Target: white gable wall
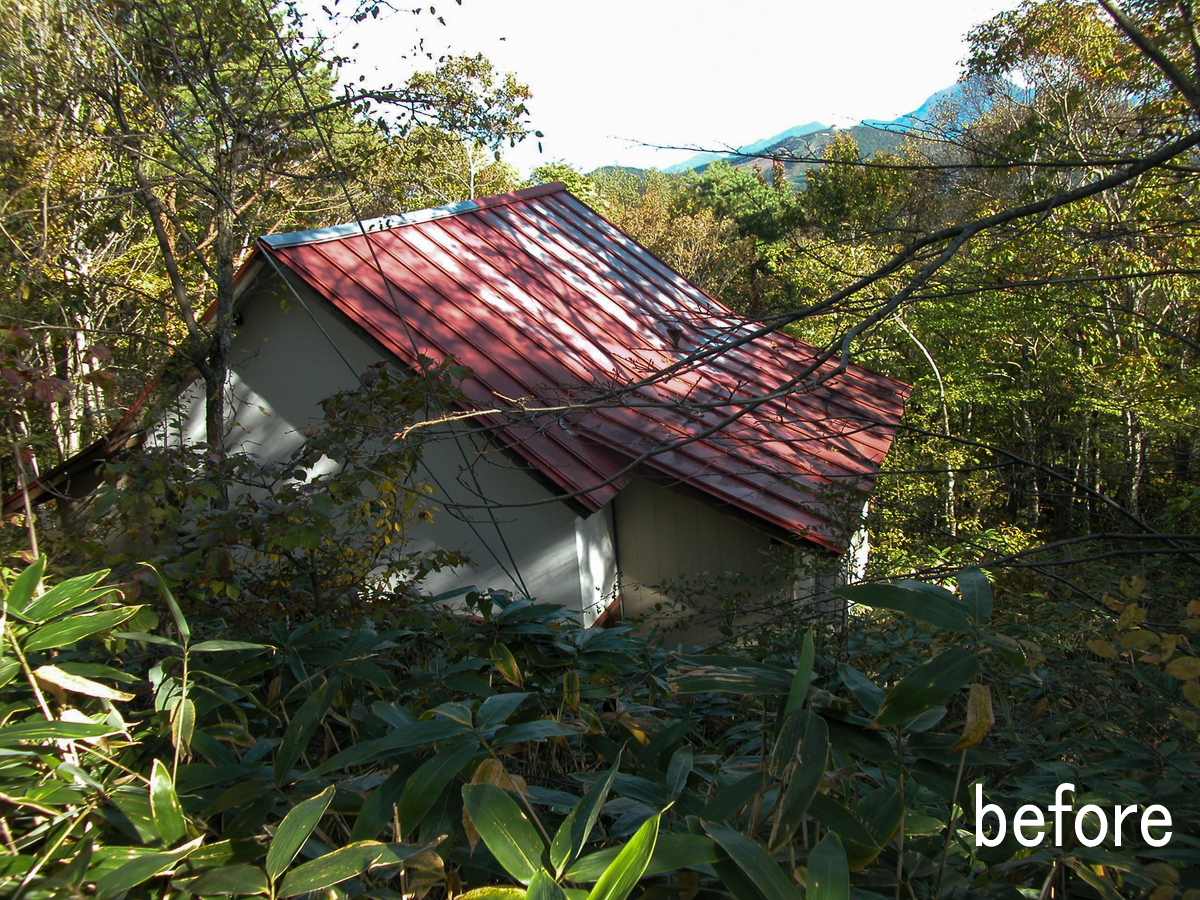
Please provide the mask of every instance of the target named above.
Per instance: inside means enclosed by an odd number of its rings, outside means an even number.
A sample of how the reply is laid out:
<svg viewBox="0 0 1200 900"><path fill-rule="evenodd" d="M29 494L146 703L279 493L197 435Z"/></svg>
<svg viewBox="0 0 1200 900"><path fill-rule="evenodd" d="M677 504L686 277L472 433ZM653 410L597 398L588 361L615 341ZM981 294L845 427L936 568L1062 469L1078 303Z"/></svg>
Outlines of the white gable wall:
<svg viewBox="0 0 1200 900"><path fill-rule="evenodd" d="M497 449L477 439L443 432L425 448L420 479L433 486L434 521L416 525L410 535L413 548L455 550L470 556L475 565L431 574L421 586L434 594L468 585L530 594L540 601L565 605L590 624L603 609L617 580L612 517L606 510L581 518ZM304 287L298 287L306 303L301 305L275 281L270 288L257 288L241 309L243 320L232 342L231 414L230 443L269 459L285 459L303 444L305 429L321 423L320 402L338 391L357 387L357 376L382 358L382 351L348 327ZM183 435L192 442L204 439L203 391L195 385L183 397ZM452 514L446 503L481 505L481 497L509 506L492 510L467 508ZM164 425L150 442L160 444L179 437Z"/></svg>

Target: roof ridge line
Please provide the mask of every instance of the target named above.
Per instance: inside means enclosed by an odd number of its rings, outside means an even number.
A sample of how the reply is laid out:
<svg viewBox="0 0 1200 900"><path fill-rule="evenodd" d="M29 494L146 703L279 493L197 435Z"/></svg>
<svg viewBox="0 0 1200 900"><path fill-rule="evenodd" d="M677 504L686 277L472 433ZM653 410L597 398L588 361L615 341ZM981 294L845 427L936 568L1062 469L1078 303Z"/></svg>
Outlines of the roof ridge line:
<svg viewBox="0 0 1200 900"><path fill-rule="evenodd" d="M468 200L431 208L389 215L307 230L260 236L259 241L271 249L300 246L335 241L390 230L401 227L459 215L469 212L507 205L516 202L566 190L565 185L560 182L551 182L501 195Z"/></svg>

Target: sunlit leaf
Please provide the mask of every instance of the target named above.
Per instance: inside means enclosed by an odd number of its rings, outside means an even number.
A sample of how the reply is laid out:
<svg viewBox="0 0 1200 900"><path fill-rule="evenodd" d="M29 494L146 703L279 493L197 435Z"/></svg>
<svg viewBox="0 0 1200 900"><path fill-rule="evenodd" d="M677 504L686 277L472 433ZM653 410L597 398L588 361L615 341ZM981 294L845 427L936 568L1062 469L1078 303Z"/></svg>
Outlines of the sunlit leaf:
<svg viewBox="0 0 1200 900"><path fill-rule="evenodd" d="M24 646L25 652L32 652L63 647L89 636L112 628L128 619L138 612L141 607L118 607L113 609L85 612L41 626L26 641Z"/></svg>
<svg viewBox="0 0 1200 900"><path fill-rule="evenodd" d="M165 873L190 854L203 843L204 838L201 836L173 850L142 855L131 860L102 876L97 881L95 887L95 897L101 900L121 894L160 874Z"/></svg>
<svg viewBox="0 0 1200 900"><path fill-rule="evenodd" d="M256 866L242 864L212 869L193 879L173 882L172 887L201 897L216 896L241 896L267 894L271 891L265 871Z"/></svg>
<svg viewBox="0 0 1200 900"><path fill-rule="evenodd" d="M544 842L524 812L505 791L491 784L466 785L462 791L465 807L475 828L488 848L496 859L512 877L524 884L529 884L535 875L543 869Z"/></svg>
<svg viewBox="0 0 1200 900"><path fill-rule="evenodd" d="M273 882L287 869L327 809L336 789L331 785L315 796L303 801L292 808L279 825L268 849L265 866L269 877Z"/></svg>
<svg viewBox="0 0 1200 900"><path fill-rule="evenodd" d="M42 686L49 685L62 690L93 697L118 701L128 701L134 699L135 695L115 689L87 678L69 673L55 665L42 665L33 671L34 676Z"/></svg>
<svg viewBox="0 0 1200 900"><path fill-rule="evenodd" d="M150 779L150 803L155 826L164 843L170 845L184 837L187 830L184 816L170 772L160 760L154 759Z"/></svg>
<svg viewBox="0 0 1200 900"><path fill-rule="evenodd" d="M603 806L619 767L619 758L606 775L594 781L582 798L575 805L558 829L552 840L549 853L551 864L556 874L561 875L581 854Z"/></svg>
<svg viewBox="0 0 1200 900"><path fill-rule="evenodd" d="M44 573L46 562L45 556L40 556L27 566L12 582L3 599L3 607L5 611L24 619L26 610ZM30 613L31 617L26 621L39 621Z"/></svg>
<svg viewBox="0 0 1200 900"><path fill-rule="evenodd" d="M960 738L949 750L956 751L978 745L995 723L990 690L985 684L972 683L969 690L966 721Z"/></svg>
<svg viewBox="0 0 1200 900"><path fill-rule="evenodd" d="M542 870L536 873L530 882L524 900L567 900L567 896L562 889L546 871Z"/></svg>
<svg viewBox="0 0 1200 900"><path fill-rule="evenodd" d="M383 844L373 841L363 841L340 848L322 856L299 865L285 874L276 892L277 897L286 898L327 889L369 870L384 853L386 849Z"/></svg>
<svg viewBox="0 0 1200 900"><path fill-rule="evenodd" d="M643 875L652 857L657 840L661 813L647 819L638 829L599 878L588 896L587 900L625 900Z"/></svg>

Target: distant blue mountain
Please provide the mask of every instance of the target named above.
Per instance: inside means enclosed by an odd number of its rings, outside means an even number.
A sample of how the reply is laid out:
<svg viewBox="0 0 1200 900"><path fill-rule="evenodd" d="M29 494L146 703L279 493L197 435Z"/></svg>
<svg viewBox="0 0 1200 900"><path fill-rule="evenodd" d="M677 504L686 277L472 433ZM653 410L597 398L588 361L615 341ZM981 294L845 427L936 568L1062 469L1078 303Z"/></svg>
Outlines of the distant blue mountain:
<svg viewBox="0 0 1200 900"><path fill-rule="evenodd" d="M737 148L737 154L742 155L756 154L792 137L801 137L830 127L815 121L804 125L794 126L769 138L762 139ZM669 173L676 173L700 168L712 162L730 155L710 152L699 153L685 161L668 167L665 171Z"/></svg>
<svg viewBox="0 0 1200 900"><path fill-rule="evenodd" d="M928 123L933 119L937 106L946 101L957 101L965 95L961 82L952 86L937 92L928 97L922 105L915 110L890 121L866 119L861 122L862 125L898 131L907 131Z"/></svg>
<svg viewBox="0 0 1200 900"><path fill-rule="evenodd" d="M776 150L783 157L816 157L838 131L848 131L858 142L866 157L882 150L893 150L905 133L932 122L940 103L956 101L964 97L963 84L955 84L931 95L916 109L893 120L867 119L848 129L836 129L818 122L792 127L776 135L741 146L736 153L700 153L685 161L667 168L667 172L701 171L714 161L723 160L735 166L764 165L756 155L769 156ZM809 165L805 163L787 165L788 175L794 180L801 180Z"/></svg>

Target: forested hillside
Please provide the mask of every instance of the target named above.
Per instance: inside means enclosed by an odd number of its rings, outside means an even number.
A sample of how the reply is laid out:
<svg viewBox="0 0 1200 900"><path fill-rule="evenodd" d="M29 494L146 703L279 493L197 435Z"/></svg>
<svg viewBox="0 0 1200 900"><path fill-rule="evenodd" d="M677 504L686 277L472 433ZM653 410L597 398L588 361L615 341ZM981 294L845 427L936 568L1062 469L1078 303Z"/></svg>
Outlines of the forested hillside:
<svg viewBox="0 0 1200 900"><path fill-rule="evenodd" d="M341 84L337 57L291 7L237 0L143 3L43 0L0 7L0 451L5 512L0 555L0 896L18 898L299 897L474 900L1082 898L1200 898L1200 371L1199 245L1200 45L1192 0L1030 0L974 29L962 89L889 151L842 133L811 153L683 174L543 165L524 182L502 153L532 133L526 86L482 57L424 57L428 70L391 85ZM478 586L452 597L426 597L421 578L464 561L442 548L415 550L407 534L432 512L416 461L433 448L403 436L431 410L461 405L462 366L434 359L421 374L375 367L327 403L304 448L284 466L227 447L229 347L238 326L234 276L258 236L425 208L556 180L764 334L785 331L813 344L822 362L858 362L915 387L866 515L872 550L866 579L804 605L787 593L744 614L735 580L711 579L725 591L721 637L702 649L668 648L649 627L581 628L563 608ZM189 447L138 447L137 432L188 381L202 385L207 440ZM58 505L38 479L106 435L108 459L90 496ZM683 364L731 352L719 335ZM381 10L364 2L349 12L369 28ZM808 371L789 390L820 390Z"/></svg>

